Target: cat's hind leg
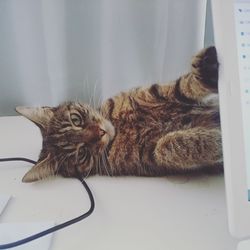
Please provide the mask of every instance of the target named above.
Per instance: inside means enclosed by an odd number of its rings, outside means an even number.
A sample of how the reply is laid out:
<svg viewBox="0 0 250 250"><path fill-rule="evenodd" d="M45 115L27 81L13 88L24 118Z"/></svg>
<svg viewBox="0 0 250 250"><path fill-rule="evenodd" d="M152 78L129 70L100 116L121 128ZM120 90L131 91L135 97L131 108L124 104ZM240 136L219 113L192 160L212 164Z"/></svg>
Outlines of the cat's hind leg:
<svg viewBox="0 0 250 250"><path fill-rule="evenodd" d="M171 101L171 99L182 103L194 105L199 103L206 102L207 98L211 97L211 94L218 94L218 75L219 63L217 59L217 53L215 47L210 47L202 50L195 56L193 58L191 64L191 69L189 73L182 76L175 81L171 84L154 84L148 89L150 94L158 101Z"/></svg>
<svg viewBox="0 0 250 250"><path fill-rule="evenodd" d="M209 129L199 127L195 128L191 128L186 130L181 130L169 133L159 139L156 145L154 152L154 157L156 162L159 166L169 168L178 172L198 169L203 167L212 166L210 167L217 166L222 163L221 133L219 129L213 128Z"/></svg>
<svg viewBox="0 0 250 250"><path fill-rule="evenodd" d="M192 103L197 102L201 102L212 93L218 93L218 72L219 64L217 59L217 55L215 47L210 47L205 49L204 49L197 54L192 60L190 73L181 77L176 81L175 88L174 92L176 99L182 102L190 102Z"/></svg>

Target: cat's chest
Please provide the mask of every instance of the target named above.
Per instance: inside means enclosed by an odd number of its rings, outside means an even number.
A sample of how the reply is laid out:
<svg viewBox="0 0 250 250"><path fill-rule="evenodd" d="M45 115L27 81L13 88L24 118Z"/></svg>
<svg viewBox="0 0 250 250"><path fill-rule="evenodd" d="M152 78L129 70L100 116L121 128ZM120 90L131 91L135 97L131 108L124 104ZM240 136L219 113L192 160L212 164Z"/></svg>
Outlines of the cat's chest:
<svg viewBox="0 0 250 250"><path fill-rule="evenodd" d="M171 110L171 107L165 105L148 108L148 107L143 106L133 110L124 110L120 112L118 116L112 118L111 122L115 128L116 134L113 140L112 145L110 149L112 151L112 155L116 155L116 158L125 160L138 159L139 163L139 159L140 151L143 149L144 145L152 145L152 147L156 144L157 140L165 134L175 130L184 129L182 128L190 126L192 119L184 112L180 110ZM112 159L115 161L117 159Z"/></svg>
<svg viewBox="0 0 250 250"><path fill-rule="evenodd" d="M171 103L169 104L164 104L152 106L139 106L134 109L121 110L116 116L111 118L111 121L115 128L117 133L125 134L130 138L131 134L135 133L146 134L149 130L166 131L164 132L180 129L184 127L189 126L197 115L199 115L200 111L193 112L193 107L188 106L175 105Z"/></svg>
<svg viewBox="0 0 250 250"><path fill-rule="evenodd" d="M187 129L198 126L217 126L218 109L213 107L203 106L184 105L173 103L166 103L152 106L148 105L141 105L133 109L121 110L116 116L111 119L111 121L116 131L116 137L120 140L119 144L124 143L127 145L134 145L142 143L149 143L158 139L164 134L174 131Z"/></svg>

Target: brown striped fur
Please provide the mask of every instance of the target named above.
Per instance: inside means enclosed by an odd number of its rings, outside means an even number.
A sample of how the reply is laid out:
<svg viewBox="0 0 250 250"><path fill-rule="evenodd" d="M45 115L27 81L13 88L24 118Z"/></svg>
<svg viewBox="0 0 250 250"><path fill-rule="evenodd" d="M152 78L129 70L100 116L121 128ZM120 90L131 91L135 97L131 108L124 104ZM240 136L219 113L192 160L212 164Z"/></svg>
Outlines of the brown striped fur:
<svg viewBox="0 0 250 250"><path fill-rule="evenodd" d="M211 47L203 50L193 58L191 72L168 84L154 84L150 86L133 89L127 92L123 92L105 101L97 111L85 104L69 102L54 108L45 107L36 109L28 108L18 108L17 111L36 123L41 129L43 137L43 148L38 163L25 176L23 181L34 181L55 174L61 174L65 176L75 176L80 173L86 176L97 174L114 176L121 175L152 176L160 176L175 173L184 173L197 171L222 169L222 156L221 137L218 105L205 101L209 95L217 93L218 65L215 47Z"/></svg>

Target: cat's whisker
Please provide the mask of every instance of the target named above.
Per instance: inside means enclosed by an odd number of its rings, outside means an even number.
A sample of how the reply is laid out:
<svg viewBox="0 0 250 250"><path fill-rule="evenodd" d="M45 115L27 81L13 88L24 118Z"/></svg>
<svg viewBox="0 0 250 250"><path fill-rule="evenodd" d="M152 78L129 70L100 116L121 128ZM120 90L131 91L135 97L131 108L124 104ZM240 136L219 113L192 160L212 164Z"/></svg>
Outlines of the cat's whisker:
<svg viewBox="0 0 250 250"><path fill-rule="evenodd" d="M90 93L88 81L88 74L84 80L83 85L84 85L83 88L83 92L84 100L91 105Z"/></svg>
<svg viewBox="0 0 250 250"><path fill-rule="evenodd" d="M98 162L96 162L95 165L96 174L100 173L98 171Z"/></svg>
<svg viewBox="0 0 250 250"><path fill-rule="evenodd" d="M67 157L67 155L63 156L62 154L62 156L58 161L58 167L56 173L55 171L55 176L58 176L59 175L59 171L62 167L63 166L63 162Z"/></svg>
<svg viewBox="0 0 250 250"><path fill-rule="evenodd" d="M106 163L104 153L101 155L102 164L104 167L106 171L108 176L111 176L108 170L108 167Z"/></svg>
<svg viewBox="0 0 250 250"><path fill-rule="evenodd" d="M101 94L100 94L97 106L97 107L99 110L102 104L103 100L103 98Z"/></svg>
<svg viewBox="0 0 250 250"><path fill-rule="evenodd" d="M88 178L92 170L92 168L91 166L85 178Z"/></svg>
<svg viewBox="0 0 250 250"><path fill-rule="evenodd" d="M96 92L97 84L97 80L94 85L93 94L93 108L96 109Z"/></svg>
<svg viewBox="0 0 250 250"><path fill-rule="evenodd" d="M101 158L99 157L98 156L99 162L98 166L99 164L99 174L100 172L102 176L103 174L103 168L101 164Z"/></svg>
<svg viewBox="0 0 250 250"><path fill-rule="evenodd" d="M112 166L108 163L108 158L107 149L105 149L104 152L104 159L106 163L110 168L111 174L112 177L113 175L113 170Z"/></svg>
<svg viewBox="0 0 250 250"><path fill-rule="evenodd" d="M98 157L99 161L99 165L98 163L99 167L99 174L100 172L103 176L103 167L101 161L101 157Z"/></svg>
<svg viewBox="0 0 250 250"><path fill-rule="evenodd" d="M88 75L87 75L84 81L84 88L83 89L85 90L83 90L85 98L87 99L88 97L88 103L90 103L90 97L89 93L90 93L88 81Z"/></svg>
<svg viewBox="0 0 250 250"><path fill-rule="evenodd" d="M91 89L91 85L89 84L87 84L88 88L89 102L90 106L94 108L95 109L94 95L94 91L95 90Z"/></svg>
<svg viewBox="0 0 250 250"><path fill-rule="evenodd" d="M95 109L99 109L102 103L102 95L99 91L99 96L97 99L96 95L96 91L95 93L95 98L96 104ZM97 81L96 84L97 86Z"/></svg>
<svg viewBox="0 0 250 250"><path fill-rule="evenodd" d="M108 176L109 174L106 168L103 158L103 154L101 154L99 158L100 158L100 161L102 169L106 169L105 170Z"/></svg>
<svg viewBox="0 0 250 250"><path fill-rule="evenodd" d="M85 145L83 144L85 143L81 143L77 145L75 153L75 164L76 164L80 161L78 160L79 158L80 148ZM84 158L86 158L85 156Z"/></svg>
<svg viewBox="0 0 250 250"><path fill-rule="evenodd" d="M108 163L108 158L107 149L104 149L104 151L103 158L105 163L108 169L109 167L111 172L110 175L111 176L113 176L113 170L112 166Z"/></svg>
<svg viewBox="0 0 250 250"><path fill-rule="evenodd" d="M104 157L104 161L107 169L110 169L107 159L107 154L105 150L105 155L102 157ZM111 173L108 175L113 176L112 170Z"/></svg>
<svg viewBox="0 0 250 250"><path fill-rule="evenodd" d="M100 157L98 157L98 165L97 163L98 169L98 173L101 175L102 174L100 166Z"/></svg>

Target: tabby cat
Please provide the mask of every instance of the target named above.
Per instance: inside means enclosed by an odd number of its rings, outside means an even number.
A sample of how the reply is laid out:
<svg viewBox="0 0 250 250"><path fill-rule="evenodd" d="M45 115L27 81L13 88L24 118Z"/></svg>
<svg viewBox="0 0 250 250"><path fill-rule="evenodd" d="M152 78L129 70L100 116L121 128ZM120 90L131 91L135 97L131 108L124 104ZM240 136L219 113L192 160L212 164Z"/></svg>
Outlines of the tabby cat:
<svg viewBox="0 0 250 250"><path fill-rule="evenodd" d="M177 173L184 173L209 170L217 170L222 168L222 154L220 125L218 105L208 100L210 96L217 93L218 71L218 64L216 51L214 47L205 48L193 58L190 72L169 84L154 84L148 87L141 87L133 89L127 92L123 92L105 101L98 110L93 110L89 105L77 102L68 102L56 107L42 107L38 108L16 107L18 112L32 121L40 128L43 138L43 146L37 163L23 178L23 182L32 182L57 174L68 177L96 175L108 175L113 176L124 175L147 176L162 176Z"/></svg>

